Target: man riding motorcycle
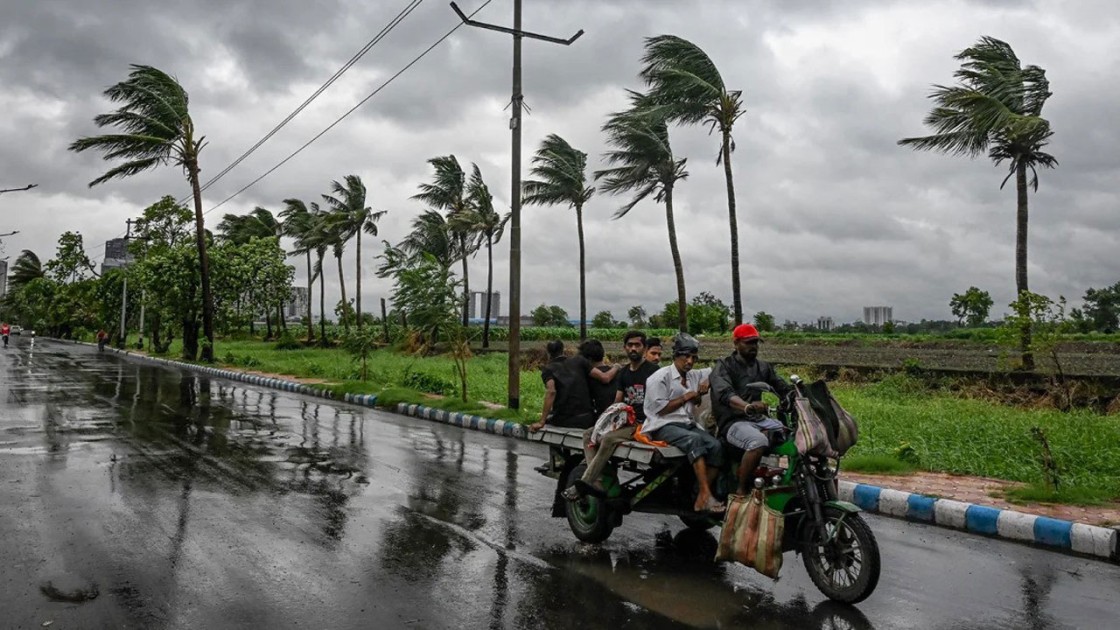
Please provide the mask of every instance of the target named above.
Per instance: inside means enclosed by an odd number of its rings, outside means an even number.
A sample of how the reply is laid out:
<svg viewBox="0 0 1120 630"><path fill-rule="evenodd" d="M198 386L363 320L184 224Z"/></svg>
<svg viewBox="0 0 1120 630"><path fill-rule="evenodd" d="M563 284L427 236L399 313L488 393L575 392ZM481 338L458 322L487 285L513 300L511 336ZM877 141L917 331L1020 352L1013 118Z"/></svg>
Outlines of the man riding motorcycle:
<svg viewBox="0 0 1120 630"><path fill-rule="evenodd" d="M783 428L777 419L765 417L769 406L761 400L761 391L747 387L750 383L763 382L771 386L778 396L784 398L792 389L776 372L770 364L757 358L761 338L756 326L742 323L733 330L734 352L729 356L719 360L713 368L710 377L712 396L712 406L718 429L717 435L729 444L744 451L738 470L738 494L743 495L748 493L753 475L769 442L765 431Z"/></svg>

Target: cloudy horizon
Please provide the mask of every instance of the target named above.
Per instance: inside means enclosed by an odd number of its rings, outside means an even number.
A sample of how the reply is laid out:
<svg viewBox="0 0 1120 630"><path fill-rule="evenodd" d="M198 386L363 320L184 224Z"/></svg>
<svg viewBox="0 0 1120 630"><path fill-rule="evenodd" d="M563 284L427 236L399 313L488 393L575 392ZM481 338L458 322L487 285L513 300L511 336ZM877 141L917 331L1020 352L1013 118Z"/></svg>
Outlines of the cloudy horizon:
<svg viewBox="0 0 1120 630"><path fill-rule="evenodd" d="M1086 289L1120 282L1115 252L1120 210L1120 134L1113 116L1118 88L1108 78L1120 61L1120 6L1102 1L1001 3L979 0L794 5L759 2L524 1L524 29L565 37L582 28L586 34L571 47L524 41L523 177L540 139L554 132L590 155L590 170L603 167L603 120L626 105L625 88L641 89L637 75L644 38L668 32L689 39L712 56L729 88L742 90L746 113L736 125L733 165L737 193L744 311L804 322L831 315L837 324L861 319L863 306L889 305L898 320L950 319L949 298L973 285L992 293L997 318L1014 295L1015 182L1000 190L1007 166L898 147L901 137L923 135L931 84L952 84L956 53L986 35L1010 42L1023 63L1044 67L1054 93L1043 112L1056 132L1048 149L1061 164L1040 174L1039 191L1030 195L1030 289L1079 304ZM63 230L81 231L91 257L100 260L106 240L123 234L125 222L164 195L185 198L190 188L173 166L91 188L86 185L110 166L96 154L66 151L74 138L99 133L91 118L114 108L100 93L126 76L131 62L155 66L177 77L190 94L193 121L209 143L200 155L205 183L292 111L408 3L402 0L372 2L231 0L188 3L0 0L5 18L0 30L1 189L38 183L36 190L0 195L5 221L2 257L30 248L46 262ZM279 213L282 198L318 199L332 181L357 173L369 189L368 205L387 212L375 247L363 243L363 301L368 308L391 291L391 282L373 276L381 239L398 242L423 206L409 199L430 175L426 160L446 153L479 165L499 208L508 208L510 189L509 95L511 44L508 35L464 27L300 155L205 218L212 230L225 213L244 214L258 205ZM620 220L610 218L626 198L597 195L586 206L588 316L609 309L620 320L634 304L656 313L676 295L663 206L646 201ZM205 193L204 208L211 208L287 157L454 26L458 19L444 2L425 2L289 125ZM731 305L726 195L722 168L715 163L719 140L701 127L671 129L674 153L688 159L689 178L676 188L676 220L689 298L707 290ZM574 213L566 208L525 207L522 214L522 311L553 303L578 316L578 260ZM508 241L495 248L495 289L508 309ZM475 19L509 24L512 0L492 0ZM471 290L485 289L485 252L471 261ZM353 246L345 257L348 289L353 293ZM337 278L328 278L328 303L339 299ZM307 285L303 265L295 259L296 285ZM483 0L464 0L465 12L481 7Z"/></svg>

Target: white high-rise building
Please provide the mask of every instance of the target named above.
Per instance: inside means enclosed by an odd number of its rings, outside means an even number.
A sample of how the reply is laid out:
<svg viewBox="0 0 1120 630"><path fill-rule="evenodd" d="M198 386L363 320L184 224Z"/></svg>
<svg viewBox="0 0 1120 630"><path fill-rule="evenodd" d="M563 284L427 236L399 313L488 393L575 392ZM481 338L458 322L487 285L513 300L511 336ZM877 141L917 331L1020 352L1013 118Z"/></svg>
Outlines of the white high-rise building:
<svg viewBox="0 0 1120 630"><path fill-rule="evenodd" d="M864 323L873 326L880 326L893 321L893 308L890 306L869 306L863 308L863 319Z"/></svg>

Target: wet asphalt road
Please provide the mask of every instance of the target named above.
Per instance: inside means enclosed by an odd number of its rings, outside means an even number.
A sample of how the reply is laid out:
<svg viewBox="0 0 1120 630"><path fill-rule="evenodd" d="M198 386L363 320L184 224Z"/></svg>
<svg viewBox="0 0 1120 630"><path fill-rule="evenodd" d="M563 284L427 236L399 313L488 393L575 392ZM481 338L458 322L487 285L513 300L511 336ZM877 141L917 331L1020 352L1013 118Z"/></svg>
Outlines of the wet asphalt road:
<svg viewBox="0 0 1120 630"><path fill-rule="evenodd" d="M1120 567L888 519L867 517L882 547L883 575L877 592L856 610L828 604L809 581L798 558L789 553L777 584L742 567L712 564L713 537L686 533L674 519L632 514L604 546L582 546L569 534L565 521L548 517L553 482L533 470L546 456L541 446L126 360L87 347L17 338L0 356L0 628L140 628L662 628L685 627L818 628L1108 628L1120 623Z"/></svg>

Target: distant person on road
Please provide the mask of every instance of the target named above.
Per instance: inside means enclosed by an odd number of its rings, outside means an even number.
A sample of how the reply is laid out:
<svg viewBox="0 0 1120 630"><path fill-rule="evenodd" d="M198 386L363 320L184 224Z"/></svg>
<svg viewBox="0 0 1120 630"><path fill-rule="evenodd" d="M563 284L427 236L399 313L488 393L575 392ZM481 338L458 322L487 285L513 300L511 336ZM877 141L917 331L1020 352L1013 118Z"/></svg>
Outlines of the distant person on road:
<svg viewBox="0 0 1120 630"><path fill-rule="evenodd" d="M764 430L780 429L783 425L777 420L766 416L769 406L762 399L762 393L746 386L751 383L763 382L771 386L778 396L784 398L792 389L776 372L770 364L757 358L761 339L757 328L750 324L741 324L733 330L734 352L729 356L719 360L713 368L710 378L712 394L712 408L718 429L716 435L731 445L744 451L738 472L738 494L744 495L748 493L753 475L769 442Z"/></svg>
<svg viewBox="0 0 1120 630"><path fill-rule="evenodd" d="M7 322L0 324L0 337L2 337L5 348L8 345L10 333L10 326Z"/></svg>
<svg viewBox="0 0 1120 630"><path fill-rule="evenodd" d="M695 409L701 397L708 392L709 384L707 380L710 369L693 369L699 350L699 341L684 332L678 334L673 346L673 363L658 370L647 379L644 404L646 420L641 429L642 433L651 439L667 442L684 452L693 466L699 489L694 506L694 511L719 513L727 508L712 496L711 486L722 463L722 448L720 442L696 422Z"/></svg>
<svg viewBox="0 0 1120 630"><path fill-rule="evenodd" d="M103 351L108 339L108 334L103 328L98 331L96 338L99 351Z"/></svg>

